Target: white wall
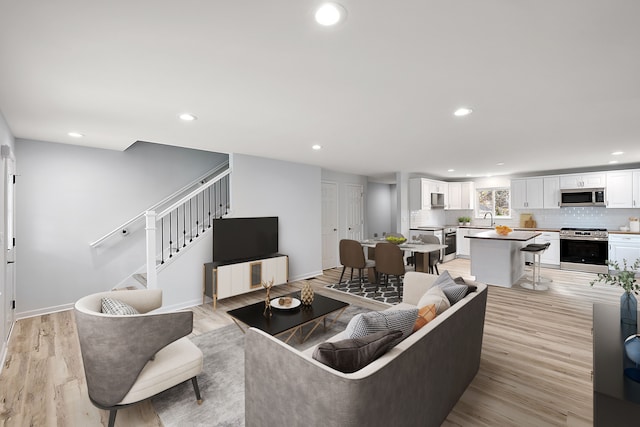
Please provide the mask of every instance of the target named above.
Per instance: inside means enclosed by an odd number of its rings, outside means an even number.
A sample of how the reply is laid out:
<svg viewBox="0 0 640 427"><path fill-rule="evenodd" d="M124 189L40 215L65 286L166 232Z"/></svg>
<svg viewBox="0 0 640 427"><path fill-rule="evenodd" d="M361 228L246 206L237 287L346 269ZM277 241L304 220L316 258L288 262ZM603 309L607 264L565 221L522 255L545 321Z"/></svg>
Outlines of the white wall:
<svg viewBox="0 0 640 427"><path fill-rule="evenodd" d="M232 154L231 161L233 170L231 180L232 217L279 216L279 252L289 256L289 280L293 281L322 274L321 209L321 171L319 167L238 154Z"/></svg>
<svg viewBox="0 0 640 427"><path fill-rule="evenodd" d="M127 243L120 245L116 240L92 250L88 243L99 238L121 224L184 186L227 159L227 155L149 143L136 143L123 152L36 141L17 139L15 146L19 161L16 194L17 222L17 315L22 317L66 308L82 296L112 288L145 263L145 252L142 231L129 235Z"/></svg>

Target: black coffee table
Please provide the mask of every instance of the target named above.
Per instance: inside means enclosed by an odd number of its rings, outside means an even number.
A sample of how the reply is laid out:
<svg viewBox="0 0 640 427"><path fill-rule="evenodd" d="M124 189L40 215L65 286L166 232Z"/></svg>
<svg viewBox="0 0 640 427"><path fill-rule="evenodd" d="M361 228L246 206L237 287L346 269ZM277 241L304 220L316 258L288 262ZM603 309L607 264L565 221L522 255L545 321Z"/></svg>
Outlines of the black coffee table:
<svg viewBox="0 0 640 427"><path fill-rule="evenodd" d="M277 336L288 332L290 335L284 340L286 344L298 332L300 332L300 342L304 342L318 327L322 323L326 329L326 319L329 314L336 313L335 317L331 320L329 327L340 317L349 304L335 299L316 294L311 306L301 306L295 309L285 310L273 308L271 317L263 316L265 305L263 301L243 307L238 308L227 312L242 331L246 333L246 328L242 324L259 329L273 336ZM302 327L308 324L313 324L312 328L303 337ZM300 291L289 295L300 300Z"/></svg>

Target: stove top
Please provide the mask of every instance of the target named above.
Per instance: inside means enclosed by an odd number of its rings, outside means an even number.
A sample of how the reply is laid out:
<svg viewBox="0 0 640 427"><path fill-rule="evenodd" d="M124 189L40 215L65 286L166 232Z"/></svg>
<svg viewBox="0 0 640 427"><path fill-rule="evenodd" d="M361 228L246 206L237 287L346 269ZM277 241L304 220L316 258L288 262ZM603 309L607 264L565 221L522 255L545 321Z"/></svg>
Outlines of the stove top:
<svg viewBox="0 0 640 427"><path fill-rule="evenodd" d="M567 239L569 238L574 239L601 240L608 239L608 233L607 229L601 228L561 228L560 233L560 239Z"/></svg>
<svg viewBox="0 0 640 427"><path fill-rule="evenodd" d="M566 228L561 228L561 231L567 230L568 231L607 231L607 229L605 228L574 228L564 227Z"/></svg>

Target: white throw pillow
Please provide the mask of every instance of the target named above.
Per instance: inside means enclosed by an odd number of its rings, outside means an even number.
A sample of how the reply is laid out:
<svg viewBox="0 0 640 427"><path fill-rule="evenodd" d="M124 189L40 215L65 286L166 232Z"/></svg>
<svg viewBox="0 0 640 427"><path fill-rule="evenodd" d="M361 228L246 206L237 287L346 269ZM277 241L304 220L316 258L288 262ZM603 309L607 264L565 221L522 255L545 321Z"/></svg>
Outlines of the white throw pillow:
<svg viewBox="0 0 640 427"><path fill-rule="evenodd" d="M427 305L435 304L437 314L440 314L446 310L451 307L449 300L440 287L435 286L426 291L425 293L420 299L417 305L419 307L423 307Z"/></svg>

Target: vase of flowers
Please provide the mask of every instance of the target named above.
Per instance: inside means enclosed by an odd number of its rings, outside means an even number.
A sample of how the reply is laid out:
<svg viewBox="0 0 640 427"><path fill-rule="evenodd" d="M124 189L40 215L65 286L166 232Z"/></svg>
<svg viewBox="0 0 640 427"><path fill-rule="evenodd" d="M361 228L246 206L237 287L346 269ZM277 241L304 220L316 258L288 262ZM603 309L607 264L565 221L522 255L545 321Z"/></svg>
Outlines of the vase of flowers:
<svg viewBox="0 0 640 427"><path fill-rule="evenodd" d="M617 261L608 260L607 263L614 271L614 273L598 274L598 278L590 283L592 287L596 283L601 282L612 285L622 287L624 291L620 299L620 317L622 325L631 325L637 328L637 300L635 296L640 289L640 285L636 281L636 273L640 267L640 258L635 261L633 265L628 266L626 259L623 262L623 268L621 269Z"/></svg>

